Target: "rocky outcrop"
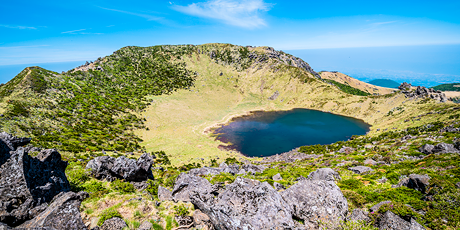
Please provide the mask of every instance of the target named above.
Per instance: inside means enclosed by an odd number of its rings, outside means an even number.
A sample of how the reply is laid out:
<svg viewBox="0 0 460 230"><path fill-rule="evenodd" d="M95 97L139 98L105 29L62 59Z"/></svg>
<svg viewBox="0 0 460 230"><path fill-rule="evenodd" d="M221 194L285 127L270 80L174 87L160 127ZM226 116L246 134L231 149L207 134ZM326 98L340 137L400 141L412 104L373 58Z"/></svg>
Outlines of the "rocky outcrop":
<svg viewBox="0 0 460 230"><path fill-rule="evenodd" d="M440 91L432 89L433 88L428 88L421 86L417 86L415 90L412 90L413 86L405 82L398 87L402 93L407 97L405 98L430 98L436 100L440 102L445 102L448 100L445 94Z"/></svg>
<svg viewBox="0 0 460 230"><path fill-rule="evenodd" d="M217 188L212 185L209 181L204 178L184 173L181 173L177 178L172 193L172 197L175 202L181 201L186 202L191 202L190 197L193 193L204 194L209 194L217 192Z"/></svg>
<svg viewBox="0 0 460 230"><path fill-rule="evenodd" d="M278 173L271 178L275 181L279 181L283 179L279 173Z"/></svg>
<svg viewBox="0 0 460 230"><path fill-rule="evenodd" d="M23 147L19 147L16 151L10 151L10 156L0 168L0 222L3 222L11 226L15 226L33 218L46 208L48 203L59 193L70 191L70 185L65 175L65 169L68 162L62 161L60 155L55 149L43 150L35 157L30 157Z"/></svg>
<svg viewBox="0 0 460 230"><path fill-rule="evenodd" d="M317 180L300 180L300 181L282 192L281 195L291 208L295 217L304 221L307 228L316 229L318 228L319 220L331 223L336 223L341 220L345 220L348 210L348 204L339 187L333 181Z"/></svg>
<svg viewBox="0 0 460 230"><path fill-rule="evenodd" d="M380 202L377 204L371 207L370 210L373 214L374 213L378 212L378 211L382 205L391 203L391 201L384 201Z"/></svg>
<svg viewBox="0 0 460 230"><path fill-rule="evenodd" d="M277 191L266 182L261 182L254 180L239 177L231 184L226 186L226 190L215 198L212 194L206 193L202 193L194 191L191 197L192 203L208 216L216 229L293 229L295 225L292 219L292 211L290 207Z"/></svg>
<svg viewBox="0 0 460 230"><path fill-rule="evenodd" d="M279 154L263 158L262 162L268 163L275 162L282 162L291 163L296 161L299 160L299 161L307 159L312 159L317 158L323 156L321 155L311 154L307 154L299 152L298 149L296 149L280 154Z"/></svg>
<svg viewBox="0 0 460 230"><path fill-rule="evenodd" d="M355 151L357 150L354 148L343 146L345 147L343 147L337 152L339 153L346 154L350 154L354 152Z"/></svg>
<svg viewBox="0 0 460 230"><path fill-rule="evenodd" d="M246 173L253 174L258 173L262 173L267 167L262 165L246 164L241 167L242 171L243 169Z"/></svg>
<svg viewBox="0 0 460 230"><path fill-rule="evenodd" d="M159 186L158 189L158 199L161 201L169 201L173 200L172 196L172 192L166 188L165 188L161 186Z"/></svg>
<svg viewBox="0 0 460 230"><path fill-rule="evenodd" d="M208 230L213 230L214 228L212 224L211 219L205 214L199 210L198 209L194 211L193 216L194 224L197 229Z"/></svg>
<svg viewBox="0 0 460 230"><path fill-rule="evenodd" d="M424 230L426 229L422 226L412 218L410 222L403 219L397 215L390 211L386 211L380 219L378 223L378 226L380 230Z"/></svg>
<svg viewBox="0 0 460 230"><path fill-rule="evenodd" d="M31 147L20 147L29 143L31 139L25 138L17 138L5 133L0 133L0 155L1 159L0 172L0 221L6 228L19 226L19 228L28 229L86 229L80 215L79 208L81 201L87 197L87 193L83 192L77 194L70 192L70 185L65 174L65 170L68 162L62 161L61 156L56 150L52 149L40 150L42 149ZM31 157L28 153L32 151L36 153L36 157Z"/></svg>
<svg viewBox="0 0 460 230"><path fill-rule="evenodd" d="M273 95L268 98L270 100L276 100L279 95L279 92L277 91L275 91Z"/></svg>
<svg viewBox="0 0 460 230"><path fill-rule="evenodd" d="M280 184L281 183L274 182L273 184L274 188L278 191L286 189L284 185Z"/></svg>
<svg viewBox="0 0 460 230"><path fill-rule="evenodd" d="M339 173L330 168L320 168L313 172L312 172L308 175L308 179L313 180L321 180L330 181L341 180Z"/></svg>
<svg viewBox="0 0 460 230"><path fill-rule="evenodd" d="M373 171L373 169L369 167L363 166L357 166L353 167L347 168L351 171L357 174L362 174L368 172Z"/></svg>
<svg viewBox="0 0 460 230"><path fill-rule="evenodd" d="M363 221L367 223L372 221L371 220L369 217L367 212L361 211L363 210L356 208L358 209L354 209L351 214L347 217L347 221Z"/></svg>
<svg viewBox="0 0 460 230"><path fill-rule="evenodd" d="M426 154L431 154L434 148L434 146L429 144L427 144L423 145L423 146L419 148L419 152Z"/></svg>
<svg viewBox="0 0 460 230"><path fill-rule="evenodd" d="M118 217L114 217L112 218L104 221L104 222L100 228L99 230L121 230L127 227L128 227L125 221L122 219Z"/></svg>
<svg viewBox="0 0 460 230"><path fill-rule="evenodd" d="M19 228L29 229L44 228L49 228L58 230L75 229L87 229L83 222L80 213L80 205L83 200L89 196L86 192L80 192L77 194L72 192L68 192L59 194L55 200L42 212L32 220L26 222L18 227Z"/></svg>
<svg viewBox="0 0 460 230"><path fill-rule="evenodd" d="M428 175L410 174L409 177L403 178L395 187L394 185L395 188L403 186L417 190L423 193L425 193L429 188L430 183L429 182L430 178Z"/></svg>
<svg viewBox="0 0 460 230"><path fill-rule="evenodd" d="M218 168L209 167L205 167L192 169L189 172L190 175L200 176L213 175L217 175L221 173L229 173L233 175L240 174L252 173L253 174L256 172L263 172L263 170L267 167L249 164L241 166L241 167L237 164L228 165L224 162L222 162L219 166Z"/></svg>
<svg viewBox="0 0 460 230"><path fill-rule="evenodd" d="M377 165L378 163L372 159L366 159L363 163L366 165Z"/></svg>
<svg viewBox="0 0 460 230"><path fill-rule="evenodd" d="M98 157L88 162L86 168L90 170L92 175L98 179L105 179L109 181L112 181L116 179L123 179L127 181L132 181L137 182L144 181L148 179L153 179L151 167L155 159L148 153L144 153L137 161L133 159L127 158L123 156L115 158L108 156L104 156Z"/></svg>
<svg viewBox="0 0 460 230"><path fill-rule="evenodd" d="M151 230L153 226L153 224L149 221L144 221L139 227L137 230Z"/></svg>

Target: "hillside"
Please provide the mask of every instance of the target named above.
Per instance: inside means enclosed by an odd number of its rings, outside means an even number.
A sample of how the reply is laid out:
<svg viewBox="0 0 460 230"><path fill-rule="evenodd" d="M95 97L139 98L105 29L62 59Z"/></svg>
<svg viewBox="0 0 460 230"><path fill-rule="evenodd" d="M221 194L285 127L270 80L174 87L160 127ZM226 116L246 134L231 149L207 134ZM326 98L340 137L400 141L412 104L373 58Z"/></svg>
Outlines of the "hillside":
<svg viewBox="0 0 460 230"><path fill-rule="evenodd" d="M80 207L83 223L92 228L114 217L120 217L129 229L137 229L145 223L155 229L170 229L188 226L233 228L225 223L248 223L256 229L284 226L293 228L366 229L382 229L393 220L404 226L420 224L421 229L457 229L460 224L460 175L459 170L460 108L450 101L442 103L434 97L420 93L427 89L410 87L406 90L397 90L370 85L340 73L316 72L303 60L269 47L245 47L226 44L139 47L125 47L108 56L61 74L36 67L28 67L6 84L0 87L0 130L19 136L33 138L25 151L33 157L38 150L30 146L58 149L69 164L65 172L72 192L87 191L89 196ZM294 108L313 109L361 119L372 126L368 134L328 145L303 146L290 152L266 158L248 158L234 151L225 151L224 144L216 140L210 131L216 126L227 123L231 118L257 110L288 110ZM323 193L334 199L321 203ZM259 207L268 208L266 213L258 213ZM302 213L313 213L319 218L312 218ZM267 225L259 226L261 219Z"/></svg>
<svg viewBox="0 0 460 230"><path fill-rule="evenodd" d="M460 83L452 83L448 84L443 84L436 86L432 87L433 89L443 91L460 91Z"/></svg>
<svg viewBox="0 0 460 230"><path fill-rule="evenodd" d="M395 91L395 89L377 86L372 84L363 82L346 75L339 72L321 72L321 77L324 79L332 80L342 84L344 84L354 88L358 89L371 95L382 95L389 94Z"/></svg>
<svg viewBox="0 0 460 230"><path fill-rule="evenodd" d="M400 83L394 81L389 79L375 79L367 83L374 85L382 87L390 88L394 88L397 89L400 84Z"/></svg>

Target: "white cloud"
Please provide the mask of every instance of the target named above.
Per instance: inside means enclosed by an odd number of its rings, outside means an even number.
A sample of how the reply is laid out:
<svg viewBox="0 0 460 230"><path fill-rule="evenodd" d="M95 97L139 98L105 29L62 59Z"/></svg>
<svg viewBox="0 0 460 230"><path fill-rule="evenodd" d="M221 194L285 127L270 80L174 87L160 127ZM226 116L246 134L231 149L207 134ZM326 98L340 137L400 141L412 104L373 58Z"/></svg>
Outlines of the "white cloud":
<svg viewBox="0 0 460 230"><path fill-rule="evenodd" d="M77 32L84 31L87 29L80 29L78 30L74 30L70 31L60 32L63 34L67 34L67 33L71 34L75 34Z"/></svg>
<svg viewBox="0 0 460 230"><path fill-rule="evenodd" d="M13 29L22 29L20 30L27 29L31 29L35 30L38 28L26 26L10 25L0 25L0 27L3 27Z"/></svg>
<svg viewBox="0 0 460 230"><path fill-rule="evenodd" d="M118 12L122 13L136 16L144 18L148 20L149 21L159 21L165 18L160 17L158 17L151 15L147 14L143 14L134 12L125 11L116 9L112 9L108 8L100 7L102 9L111 11Z"/></svg>
<svg viewBox="0 0 460 230"><path fill-rule="evenodd" d="M266 3L262 0L210 0L206 2L195 3L185 6L174 6L173 8L178 11L187 14L204 18L216 19L230 25L247 28L254 28L266 26L265 20L259 16L259 12L268 11L273 5Z"/></svg>

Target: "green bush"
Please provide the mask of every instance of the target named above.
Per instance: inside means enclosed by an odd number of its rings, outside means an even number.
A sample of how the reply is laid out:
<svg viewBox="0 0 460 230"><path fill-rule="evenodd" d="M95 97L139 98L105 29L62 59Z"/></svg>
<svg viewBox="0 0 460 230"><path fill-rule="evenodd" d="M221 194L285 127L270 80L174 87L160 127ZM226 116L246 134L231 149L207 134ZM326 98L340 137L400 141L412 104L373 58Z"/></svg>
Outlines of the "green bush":
<svg viewBox="0 0 460 230"><path fill-rule="evenodd" d="M136 191L134 187L131 183L122 181L120 180L116 180L111 183L111 186L113 190L121 193L122 194L133 193Z"/></svg>
<svg viewBox="0 0 460 230"><path fill-rule="evenodd" d="M146 191L150 194L155 198L158 196L158 191L159 183L153 180L150 180L150 178L147 182L148 184L148 188L147 186Z"/></svg>
<svg viewBox="0 0 460 230"><path fill-rule="evenodd" d="M101 226L105 221L114 217L116 217L123 218L121 214L116 210L111 208L104 210L99 216L100 219L99 220L97 224L99 226Z"/></svg>
<svg viewBox="0 0 460 230"><path fill-rule="evenodd" d="M364 186L364 185L360 180L354 179L346 179L348 180L343 180L339 182L338 186L342 189L352 190L357 189L358 189Z"/></svg>
<svg viewBox="0 0 460 230"><path fill-rule="evenodd" d="M349 190L342 190L343 195L345 196L351 208L349 209L359 208L361 207L366 203L366 199L361 195L356 192Z"/></svg>
<svg viewBox="0 0 460 230"><path fill-rule="evenodd" d="M174 206L175 214L179 216L185 216L189 215L189 211L187 207L186 207L182 204Z"/></svg>

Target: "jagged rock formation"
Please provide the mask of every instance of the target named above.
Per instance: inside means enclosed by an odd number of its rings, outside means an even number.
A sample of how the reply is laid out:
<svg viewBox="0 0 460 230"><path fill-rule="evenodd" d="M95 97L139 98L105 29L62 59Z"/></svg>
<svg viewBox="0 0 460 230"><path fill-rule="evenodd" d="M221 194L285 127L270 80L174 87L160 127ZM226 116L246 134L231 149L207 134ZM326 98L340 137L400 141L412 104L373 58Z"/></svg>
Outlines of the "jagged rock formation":
<svg viewBox="0 0 460 230"><path fill-rule="evenodd" d="M240 174L254 174L258 172L260 173L264 171L266 167L262 165L259 165L247 164L240 166L236 164L228 165L224 162L220 164L218 168L209 167L205 167L192 169L189 172L190 175L200 176L203 175L216 175L222 173L229 173L233 175Z"/></svg>
<svg viewBox="0 0 460 230"><path fill-rule="evenodd" d="M340 220L345 220L348 210L348 204L339 187L333 181L317 180L302 180L280 193L284 199L290 206L293 211L293 215L297 218L303 220L308 228L314 229L318 228L319 220L331 223L336 223Z"/></svg>
<svg viewBox="0 0 460 230"><path fill-rule="evenodd" d="M31 220L26 222L18 227L27 229L38 228L65 229L87 229L83 222L81 218L80 212L80 208L81 202L89 195L85 192L80 192L77 194L72 192L68 192L59 194L55 200L51 204L47 209Z"/></svg>
<svg viewBox="0 0 460 230"><path fill-rule="evenodd" d="M420 152L428 155L429 154L435 154L454 153L460 153L460 150L456 148L453 144L441 143L440 143L435 146L428 144L426 144L419 148L419 150Z"/></svg>
<svg viewBox="0 0 460 230"><path fill-rule="evenodd" d="M405 82L398 87L401 91L408 98L429 98L442 102L446 102L447 98L445 94L440 91L432 89L433 88L428 88L421 86L417 86L416 90L412 90L412 85Z"/></svg>
<svg viewBox="0 0 460 230"><path fill-rule="evenodd" d="M347 217L347 221L363 221L367 223L371 221L371 220L368 215L368 213L363 211L360 209L354 209L351 214Z"/></svg>
<svg viewBox="0 0 460 230"><path fill-rule="evenodd" d="M158 189L158 199L161 201L169 201L173 199L172 196L172 192L166 188L165 188L161 186L159 186Z"/></svg>
<svg viewBox="0 0 460 230"><path fill-rule="evenodd" d="M294 162L298 160L311 159L321 157L322 155L311 154L307 154L299 152L297 148L288 152L283 153L274 155L272 156L266 157L265 156L261 162L265 163L276 162L283 162L290 163Z"/></svg>
<svg viewBox="0 0 460 230"><path fill-rule="evenodd" d="M313 180L321 180L330 181L341 180L339 173L330 168L320 168L313 172L312 172L308 175L308 179Z"/></svg>
<svg viewBox="0 0 460 230"><path fill-rule="evenodd" d="M137 182L144 181L148 179L153 177L151 170L151 167L155 159L148 153L144 153L137 161L133 159L127 158L123 156L115 158L108 156L104 156L98 157L88 162L86 168L91 170L93 176L98 179L105 179L109 181L112 181L116 179L123 179L127 181L132 181Z"/></svg>
<svg viewBox="0 0 460 230"><path fill-rule="evenodd" d="M25 138L17 138L5 133L0 133L0 154L2 161L0 168L0 222L9 226L14 227L20 225L20 228L75 229L86 229L82 221L79 211L80 202L88 195L84 192L76 194L70 191L70 185L65 174L65 170L67 166L67 162L61 160L61 156L56 150L52 149L41 150L35 158L28 155L31 150L40 150L36 148L20 147L29 143L31 139Z"/></svg>
<svg viewBox="0 0 460 230"><path fill-rule="evenodd" d="M203 212L208 215L216 229L292 229L295 225L292 219L291 208L276 190L266 182L261 182L254 180L238 177L235 182L227 186L225 191L216 198L211 193L202 193L194 192L191 196L191 202Z"/></svg>
<svg viewBox="0 0 460 230"><path fill-rule="evenodd" d="M378 223L378 226L380 230L424 230L426 229L422 226L412 218L411 218L410 222L403 219L397 215L390 211L386 211L380 219Z"/></svg>
<svg viewBox="0 0 460 230"><path fill-rule="evenodd" d="M347 168L351 171L357 174L362 174L368 172L373 171L373 169L369 167L363 166L357 166L353 167Z"/></svg>
<svg viewBox="0 0 460 230"><path fill-rule="evenodd" d="M210 183L209 181L204 178L184 173L181 173L176 180L174 188L172 192L173 201L178 202L178 201L191 202L190 197L193 193L206 194L210 194L216 192L217 188Z"/></svg>
<svg viewBox="0 0 460 230"><path fill-rule="evenodd" d="M430 177L426 175L410 174L409 177L405 178L403 178L395 187L394 185L395 188L403 186L417 190L423 193L425 193L429 188L430 182L429 184Z"/></svg>

